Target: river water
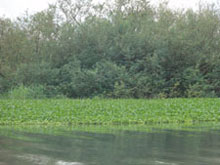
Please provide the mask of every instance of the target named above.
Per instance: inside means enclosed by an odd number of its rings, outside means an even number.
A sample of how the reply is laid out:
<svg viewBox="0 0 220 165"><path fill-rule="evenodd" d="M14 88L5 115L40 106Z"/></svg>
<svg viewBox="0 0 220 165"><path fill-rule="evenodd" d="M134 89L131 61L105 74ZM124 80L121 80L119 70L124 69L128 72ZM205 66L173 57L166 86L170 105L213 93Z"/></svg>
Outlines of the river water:
<svg viewBox="0 0 220 165"><path fill-rule="evenodd" d="M0 165L220 165L220 127L216 126L192 127L171 128L167 127L158 128L150 127L131 127L112 128L100 127L86 127L71 128L57 127L0 127Z"/></svg>

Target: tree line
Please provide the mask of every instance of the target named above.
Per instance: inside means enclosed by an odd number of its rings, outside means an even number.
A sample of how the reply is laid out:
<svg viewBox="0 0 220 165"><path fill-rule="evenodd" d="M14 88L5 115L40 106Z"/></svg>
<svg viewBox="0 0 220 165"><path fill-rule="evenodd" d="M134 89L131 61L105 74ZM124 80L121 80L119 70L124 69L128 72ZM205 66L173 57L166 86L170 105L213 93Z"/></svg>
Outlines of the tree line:
<svg viewBox="0 0 220 165"><path fill-rule="evenodd" d="M200 4L199 9L195 11L191 9L179 10L170 9L165 1L156 7L145 0L116 0L111 3L107 1L101 4L95 4L90 0L80 0L76 1L66 0L59 0L54 4L50 5L46 10L31 15L27 13L15 20L3 17L0 18L0 93L5 94L21 86L32 89L34 94L41 93L47 97L54 97L60 95L71 98L89 98L94 97L119 98L162 98L185 97L220 97L220 12L214 4Z"/></svg>

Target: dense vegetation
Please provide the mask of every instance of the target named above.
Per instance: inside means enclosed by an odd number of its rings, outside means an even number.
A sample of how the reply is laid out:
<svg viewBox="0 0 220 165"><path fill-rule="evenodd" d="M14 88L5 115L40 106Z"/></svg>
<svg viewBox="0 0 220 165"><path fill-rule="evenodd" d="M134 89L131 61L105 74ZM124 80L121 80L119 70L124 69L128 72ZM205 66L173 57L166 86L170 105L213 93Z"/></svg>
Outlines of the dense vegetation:
<svg viewBox="0 0 220 165"><path fill-rule="evenodd" d="M56 99L30 100L15 100L0 100L0 125L19 124L35 124L54 124L52 125L61 124L106 124L110 125L115 124L139 124L172 123L184 123L205 122L220 122L220 110L219 112L220 103L220 99L162 99L158 100L134 99L111 99L113 100L105 99L90 99L82 100L62 99L54 100Z"/></svg>
<svg viewBox="0 0 220 165"><path fill-rule="evenodd" d="M52 5L47 9L32 15L27 14L14 20L9 19L4 17L0 18L0 93L5 97L18 97L23 96L29 98L64 97L75 98L101 97L120 98L155 98L186 97L220 97L220 14L215 5L201 5L198 11L188 10L170 10L165 2L156 7L151 6L146 0L117 0L113 3L94 4L89 0L80 0L76 1L66 0L58 0L56 4ZM32 113L31 109L28 113Z"/></svg>

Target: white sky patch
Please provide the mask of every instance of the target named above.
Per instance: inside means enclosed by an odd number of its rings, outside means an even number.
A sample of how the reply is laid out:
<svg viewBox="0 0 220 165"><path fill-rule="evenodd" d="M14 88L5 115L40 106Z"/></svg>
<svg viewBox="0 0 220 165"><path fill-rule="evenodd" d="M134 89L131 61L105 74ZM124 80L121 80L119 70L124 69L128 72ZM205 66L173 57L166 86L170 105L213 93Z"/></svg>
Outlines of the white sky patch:
<svg viewBox="0 0 220 165"><path fill-rule="evenodd" d="M15 18L22 15L27 11L31 14L32 14L39 11L43 10L47 8L49 3L54 3L57 1L55 0L0 0L0 16L3 16L11 18Z"/></svg>
<svg viewBox="0 0 220 165"><path fill-rule="evenodd" d="M52 4L56 2L56 0L0 0L0 17L3 16L8 17L13 19L17 17L22 15L27 11L31 14L42 10L47 8L49 3ZM169 2L169 6L172 8L190 8L197 9L197 8L199 1L200 0L170 0ZM202 0L203 2L205 1L209 3L217 2L219 0ZM154 4L157 4L162 1L160 0L152 0L150 1ZM100 2L104 0L102 0L95 0L93 1Z"/></svg>

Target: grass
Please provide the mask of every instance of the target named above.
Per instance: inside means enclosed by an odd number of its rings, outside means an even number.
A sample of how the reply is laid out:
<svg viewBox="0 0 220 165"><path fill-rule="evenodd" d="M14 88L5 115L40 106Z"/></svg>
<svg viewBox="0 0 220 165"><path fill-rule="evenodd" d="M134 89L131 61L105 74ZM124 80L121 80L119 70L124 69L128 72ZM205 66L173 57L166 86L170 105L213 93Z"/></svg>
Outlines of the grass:
<svg viewBox="0 0 220 165"><path fill-rule="evenodd" d="M138 100L132 99L120 99L116 100L94 99L77 100L65 99L22 100L0 100L0 124L3 125L40 125L47 124L57 125L68 124L72 125L77 124L102 124L110 125L133 124L143 124L166 123L183 123L206 122L216 122L220 121L220 98L213 99L166 99L146 100L142 99Z"/></svg>

